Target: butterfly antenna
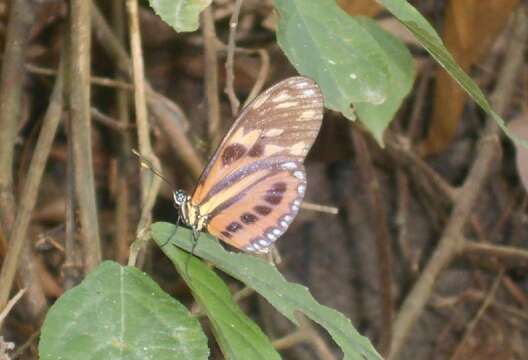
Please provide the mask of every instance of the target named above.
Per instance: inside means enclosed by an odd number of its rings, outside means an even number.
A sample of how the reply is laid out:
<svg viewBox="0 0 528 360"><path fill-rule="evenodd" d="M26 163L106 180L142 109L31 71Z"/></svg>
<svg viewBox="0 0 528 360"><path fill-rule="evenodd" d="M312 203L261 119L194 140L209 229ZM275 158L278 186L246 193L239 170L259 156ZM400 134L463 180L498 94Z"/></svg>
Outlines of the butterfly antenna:
<svg viewBox="0 0 528 360"><path fill-rule="evenodd" d="M175 187L172 182L162 175L160 171L152 164L152 161L148 160L145 156L141 155L137 150L133 149L132 148L132 153L137 156L140 162L140 165L145 168L150 170L150 171L161 179L168 184L171 188L171 189L175 189Z"/></svg>

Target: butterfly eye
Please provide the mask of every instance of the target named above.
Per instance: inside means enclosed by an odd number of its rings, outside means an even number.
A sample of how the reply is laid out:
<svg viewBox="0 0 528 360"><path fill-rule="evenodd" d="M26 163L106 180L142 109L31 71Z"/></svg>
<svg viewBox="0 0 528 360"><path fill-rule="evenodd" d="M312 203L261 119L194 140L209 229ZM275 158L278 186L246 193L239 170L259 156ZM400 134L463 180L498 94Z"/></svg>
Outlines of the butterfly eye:
<svg viewBox="0 0 528 360"><path fill-rule="evenodd" d="M176 205L179 206L183 205L187 197L186 193L182 190L178 190L173 193L173 198Z"/></svg>

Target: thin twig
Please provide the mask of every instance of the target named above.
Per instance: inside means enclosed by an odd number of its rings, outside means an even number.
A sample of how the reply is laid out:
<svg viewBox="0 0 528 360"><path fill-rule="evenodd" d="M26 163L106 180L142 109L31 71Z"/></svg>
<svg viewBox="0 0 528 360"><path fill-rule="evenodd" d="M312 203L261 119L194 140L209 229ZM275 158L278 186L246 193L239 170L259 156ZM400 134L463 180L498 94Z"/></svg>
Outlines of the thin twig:
<svg viewBox="0 0 528 360"><path fill-rule="evenodd" d="M313 326L312 324L304 315L298 314L296 318L299 324L299 328L292 333L280 339L274 340L272 343L275 348L279 350L290 348L300 343L310 343L317 354L319 359L331 360L336 358L336 357L329 348L325 341Z"/></svg>
<svg viewBox="0 0 528 360"><path fill-rule="evenodd" d="M257 74L257 78L249 94L244 103L244 107L259 94L262 90L264 86L268 76L270 68L270 60L268 52L264 49L256 49L257 54L261 57L261 65Z"/></svg>
<svg viewBox="0 0 528 360"><path fill-rule="evenodd" d="M131 170L129 158L129 154L132 143L130 132L126 131L121 134L120 143L118 147L118 164L116 204L115 217L116 228L114 236L116 259L119 263L124 264L126 263L129 253L130 224L129 219L129 177ZM124 5L121 1L112 2L112 21L117 37L122 43L126 43L126 26ZM116 106L117 116L120 124L127 128L129 127L130 119L129 103L130 103L129 93L125 90L117 89L116 98ZM120 77L125 77L121 73ZM117 72L120 69L116 67Z"/></svg>
<svg viewBox="0 0 528 360"><path fill-rule="evenodd" d="M126 5L128 14L130 38L132 53L134 92L136 115L136 120L139 142L139 148L142 155L159 166L159 162L152 150L150 138L150 127L148 119L146 98L145 94L147 85L145 81L144 72L144 64L141 46L141 35L139 25L138 0L127 0ZM146 228L150 225L152 217L152 210L161 185L161 180L154 176L146 169L140 166L141 178L141 204L142 210L136 233L138 239L145 239L144 233ZM129 265L135 265L140 248L132 247L130 253ZM145 241L135 242L140 245L145 244Z"/></svg>
<svg viewBox="0 0 528 360"><path fill-rule="evenodd" d="M385 354L390 346L391 336L392 321L394 314L394 302L392 292L392 256L390 235L388 229L386 211L383 203L380 184L375 171L367 144L359 128L351 128L351 132L354 145L357 162L365 192L369 202L368 209L370 213L371 229L375 232L378 261L378 279L381 292L381 332L379 348L381 353Z"/></svg>
<svg viewBox="0 0 528 360"><path fill-rule="evenodd" d="M449 220L438 244L429 262L424 269L420 277L404 301L393 326L393 339L388 359L396 359L403 347L412 327L423 311L427 302L431 295L435 283L442 270L448 265L453 258L461 252L464 246L464 240L461 234L488 176L500 153L499 140L499 129L494 120L488 118L486 125L477 145L477 157L473 164L455 203ZM492 104L499 114L503 114L512 96L512 92L516 88L512 86L518 77L518 72L522 64L524 52L528 35L528 25L526 21L526 10L522 8L516 13L514 25L514 32L504 58L504 63L499 73L497 86L492 96Z"/></svg>
<svg viewBox="0 0 528 360"><path fill-rule="evenodd" d="M128 130L129 126L129 125L119 121L103 113L93 106L90 111L93 120L98 122L101 124L114 130L120 131L120 132Z"/></svg>
<svg viewBox="0 0 528 360"><path fill-rule="evenodd" d="M135 266L139 252L150 238L148 227L151 221L151 213L153 208L161 186L162 180L161 178L150 173L149 174L151 177L147 195L144 202L141 214L136 230L136 239L130 248L130 254L128 264L130 266ZM160 168L156 157L152 158L155 167Z"/></svg>
<svg viewBox="0 0 528 360"><path fill-rule="evenodd" d="M335 215L339 213L339 209L335 207L331 206L322 205L305 201L301 204L301 208L308 210L319 212L321 212Z"/></svg>
<svg viewBox="0 0 528 360"><path fill-rule="evenodd" d="M399 165L396 172L397 192L397 208L396 223L398 227L398 243L404 258L404 262L413 278L417 275L419 268L419 250L414 250L409 241L409 227L411 224L409 217L410 195L409 187L410 183L408 176ZM420 120L423 117L426 95L431 74L432 63L428 62L422 71L421 77L418 83L414 98L415 99L411 113L409 123L405 131L406 136L409 144L413 144L419 132ZM401 132L401 120L395 123L396 130ZM444 186L448 191L452 191L450 187Z"/></svg>
<svg viewBox="0 0 528 360"><path fill-rule="evenodd" d="M255 290L252 288L248 287L244 287L244 288L240 290L233 294L233 297L234 301L239 302L244 299L250 296L255 293Z"/></svg>
<svg viewBox="0 0 528 360"><path fill-rule="evenodd" d="M208 114L208 132L210 147L210 151L213 151L219 143L221 138L221 128L220 107L218 87L218 65L215 27L211 5L201 13L202 27L204 42L205 76L205 85Z"/></svg>
<svg viewBox="0 0 528 360"><path fill-rule="evenodd" d="M96 85L106 87L122 89L130 91L133 91L133 85L125 81L117 80L104 77L92 76L90 77L90 81L92 85ZM44 67L38 65L32 64L26 64L25 67L27 71L35 74L47 76L57 76L58 70Z"/></svg>
<svg viewBox="0 0 528 360"><path fill-rule="evenodd" d="M468 241L464 243L461 254L462 255L471 259L477 259L487 266L490 266L495 268L500 267L507 269L528 269L528 250L516 247L472 242Z"/></svg>
<svg viewBox="0 0 528 360"><path fill-rule="evenodd" d="M493 284L477 313L470 323L467 326L463 336L461 340L457 346L451 357L452 360L456 360L464 349L464 345L473 332L476 326L483 315L493 302L498 289L504 274L504 270L501 270L497 276Z"/></svg>
<svg viewBox="0 0 528 360"><path fill-rule="evenodd" d="M65 228L65 239L64 252L65 256L64 261L61 267L61 271L64 281L64 288L69 289L77 285L82 280L84 273L82 263L83 263L82 254L82 247L78 241L76 217L77 202L75 194L75 178L73 152L73 139L71 135L71 129L66 125L67 134L68 132L67 145L66 188ZM68 118L66 124L72 124L67 113ZM68 73L65 71L65 81Z"/></svg>
<svg viewBox="0 0 528 360"><path fill-rule="evenodd" d="M16 209L13 185L13 173L14 149L19 118L25 71L24 66L25 54L30 33L34 20L34 13L36 6L31 0L15 0L11 3L5 43L4 57L2 63L0 83L0 198L0 230L3 234L0 239L7 239L14 220Z"/></svg>
<svg viewBox="0 0 528 360"><path fill-rule="evenodd" d="M147 110L145 91L144 66L141 44L141 37L139 25L138 5L137 0L126 0L126 6L128 13L128 17L130 40L130 45L132 54L132 58L134 90L136 120L139 144L139 149L142 154L148 158L152 157L152 148L150 138L150 133ZM142 205L143 207L149 188L149 184L148 179L149 175L146 169L141 168L141 183Z"/></svg>
<svg viewBox="0 0 528 360"><path fill-rule="evenodd" d="M27 232L36 201L40 184L51 148L58 126L63 106L62 96L63 86L63 77L59 76L56 81L47 111L44 117L43 124L33 155L23 188L16 218L12 228L7 252L0 274L0 308L3 307L9 296L20 260L24 245L28 239Z"/></svg>
<svg viewBox="0 0 528 360"><path fill-rule="evenodd" d="M24 83L25 70L23 66L29 37L34 21L35 13L39 11L39 4L29 0L17 0L11 2L9 18L2 64L2 71L0 83L0 212L0 248L6 249L7 245L6 241L12 234L17 209L13 184L13 176L14 148L17 137L17 130L20 126L19 121L21 113L21 99ZM33 263L33 255L29 246L22 244L16 244L10 256L16 256L16 259L10 258L10 262L7 266L12 268L1 268L6 278L11 278L10 271L18 271L18 278L22 286L27 288L31 301L24 301L25 311L35 320L39 319L48 306ZM13 279L5 286L5 293L1 294L0 306L7 300ZM20 252L16 247L21 246Z"/></svg>
<svg viewBox="0 0 528 360"><path fill-rule="evenodd" d="M188 121L186 116L178 105L171 100L154 90L146 84L146 88L145 88L147 99L149 105L154 104L165 107L174 114L172 121L179 125L185 132L188 127ZM91 84L101 86L112 88L119 90L125 90L130 92L134 92L134 86L124 80L118 80L102 77L92 76L90 80ZM52 69L30 64L29 63L26 67L28 71L36 74L48 76L56 76L59 71ZM118 125L106 124L109 126L117 126L117 128L123 127Z"/></svg>
<svg viewBox="0 0 528 360"><path fill-rule="evenodd" d="M229 37L227 47L227 56L225 65L226 71L226 81L225 92L228 96L230 102L232 114L234 117L238 114L240 106L240 102L237 97L234 88L234 81L235 77L234 68L234 58L236 43L236 33L240 11L243 0L235 0L233 11L229 24Z"/></svg>
<svg viewBox="0 0 528 360"><path fill-rule="evenodd" d="M71 121L70 132L73 142L73 152L75 180L75 191L79 207L79 216L81 227L81 239L85 253L85 267L87 271L96 267L101 262L101 247L97 211L92 151L90 105L90 83L91 29L91 1L79 0L71 0L70 5L70 25L69 29L70 45L69 51L71 52L70 62L68 92L69 108Z"/></svg>
<svg viewBox="0 0 528 360"><path fill-rule="evenodd" d="M31 334L31 335L24 344L23 344L16 349L11 356L12 360L18 359L24 352L25 351L37 341L41 332L40 329Z"/></svg>
<svg viewBox="0 0 528 360"><path fill-rule="evenodd" d="M27 289L23 289L19 290L15 296L10 300L7 302L5 306L0 307L1 310L0 315L0 329L2 326L3 322L11 310L14 306L25 293Z"/></svg>

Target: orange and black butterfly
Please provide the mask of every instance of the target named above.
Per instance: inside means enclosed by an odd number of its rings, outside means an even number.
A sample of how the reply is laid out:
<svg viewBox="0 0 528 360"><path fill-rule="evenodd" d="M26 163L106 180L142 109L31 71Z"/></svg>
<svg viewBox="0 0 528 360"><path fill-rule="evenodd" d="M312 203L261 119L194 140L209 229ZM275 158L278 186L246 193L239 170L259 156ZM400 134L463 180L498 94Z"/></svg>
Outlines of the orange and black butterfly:
<svg viewBox="0 0 528 360"><path fill-rule="evenodd" d="M216 151L200 178L192 196L188 196L181 190L174 192L174 200L184 221L196 233L206 228L209 233L236 248L250 252L266 253L271 245L285 232L297 214L306 190L306 175L303 162L319 131L323 115L323 99L320 89L313 80L305 77L292 77L281 82L265 91L244 108Z"/></svg>

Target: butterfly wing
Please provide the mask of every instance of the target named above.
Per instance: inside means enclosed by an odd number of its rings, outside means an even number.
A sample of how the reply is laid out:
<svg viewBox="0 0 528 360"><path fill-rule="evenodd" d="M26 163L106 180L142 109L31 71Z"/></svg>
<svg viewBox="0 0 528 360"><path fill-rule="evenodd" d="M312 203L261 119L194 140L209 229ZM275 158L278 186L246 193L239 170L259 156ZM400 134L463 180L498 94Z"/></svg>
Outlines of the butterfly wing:
<svg viewBox="0 0 528 360"><path fill-rule="evenodd" d="M323 114L323 97L317 85L310 79L303 77L293 77L280 82L257 97L243 110L213 156L212 160L204 171L191 198L192 205L198 207L201 214L208 214L208 231L213 235L238 248L250 251L263 251L279 236L284 232L297 212L306 186L304 168L302 164L319 131Z"/></svg>
<svg viewBox="0 0 528 360"><path fill-rule="evenodd" d="M300 163L292 161L281 161L271 165L266 163L265 168L255 172L256 180L242 190L237 195L213 210L207 228L210 233L233 246L248 251L267 252L269 246L284 233L298 212L306 189L304 166Z"/></svg>

